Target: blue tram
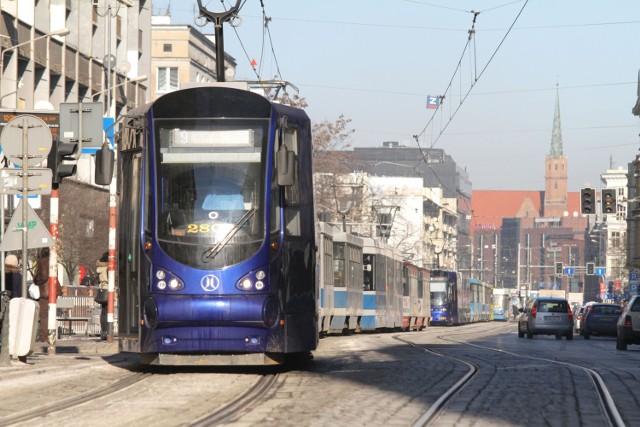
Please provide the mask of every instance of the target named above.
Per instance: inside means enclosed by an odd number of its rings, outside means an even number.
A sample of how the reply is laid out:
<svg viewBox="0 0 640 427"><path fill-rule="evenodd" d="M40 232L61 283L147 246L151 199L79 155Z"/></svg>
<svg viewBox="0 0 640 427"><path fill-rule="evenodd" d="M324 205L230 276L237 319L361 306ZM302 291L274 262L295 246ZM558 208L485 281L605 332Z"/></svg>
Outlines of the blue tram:
<svg viewBox="0 0 640 427"><path fill-rule="evenodd" d="M141 362L148 364L198 365L215 364L261 365L283 363L287 354L305 354L316 348L318 342L317 299L315 281L315 235L312 193L312 154L310 120L304 111L275 103L249 90L210 86L185 89L167 94L153 102L131 111L125 118L119 145L118 184L119 195L118 228L119 335L121 351L141 353Z"/></svg>
<svg viewBox="0 0 640 427"><path fill-rule="evenodd" d="M317 266L316 270L317 274L318 296L317 307L318 305L318 329L321 335L328 333L334 311L334 300L333 245L333 234L335 229L329 224L324 222L317 222L317 235L316 240L318 249L317 254Z"/></svg>
<svg viewBox="0 0 640 427"><path fill-rule="evenodd" d="M394 248L378 240L371 238L364 238L363 258L364 280L363 305L363 312L360 324L361 330L397 329L401 328L403 323L402 306L403 291L402 284L402 273L403 265L401 256Z"/></svg>
<svg viewBox="0 0 640 427"><path fill-rule="evenodd" d="M460 313L458 309L459 303L463 307L462 320L466 320L464 310L465 305L461 300L465 297L464 292L460 293L458 287L457 273L453 272L440 270L432 270L430 273L430 292L431 318L431 323L435 325L451 325L461 323Z"/></svg>
<svg viewBox="0 0 640 427"><path fill-rule="evenodd" d="M469 290L470 322L490 321L492 317L492 287L481 281L470 277L469 282Z"/></svg>
<svg viewBox="0 0 640 427"><path fill-rule="evenodd" d="M329 325L329 332L353 332L359 329L359 320L363 313L363 242L361 238L349 233L340 231L333 234L333 284L334 296L333 301L334 305Z"/></svg>
<svg viewBox="0 0 640 427"><path fill-rule="evenodd" d="M430 275L429 271L405 261L403 268L403 303L402 307L403 319L403 330L421 330L428 326L430 319L429 279Z"/></svg>

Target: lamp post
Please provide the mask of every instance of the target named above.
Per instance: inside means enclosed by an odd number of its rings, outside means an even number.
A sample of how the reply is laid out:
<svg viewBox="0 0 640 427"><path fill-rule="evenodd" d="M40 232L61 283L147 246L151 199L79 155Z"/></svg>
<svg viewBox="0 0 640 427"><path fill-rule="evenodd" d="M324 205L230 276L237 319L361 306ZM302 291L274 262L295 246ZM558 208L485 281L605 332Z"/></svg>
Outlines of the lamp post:
<svg viewBox="0 0 640 427"><path fill-rule="evenodd" d="M130 79L126 78L124 82L118 84L105 89L92 95L91 99L95 102L96 98L105 93L109 93L111 90L129 83L141 82L147 80L147 75L141 75Z"/></svg>
<svg viewBox="0 0 640 427"><path fill-rule="evenodd" d="M9 47L0 51L0 76L4 75L4 57L7 52L32 43L39 40L44 38L48 38L52 36L59 36L63 37L69 34L70 30L66 28L61 29L57 30L18 44ZM0 82L0 107L2 104L2 98L3 100L2 91L2 85ZM2 37L7 37L6 35Z"/></svg>

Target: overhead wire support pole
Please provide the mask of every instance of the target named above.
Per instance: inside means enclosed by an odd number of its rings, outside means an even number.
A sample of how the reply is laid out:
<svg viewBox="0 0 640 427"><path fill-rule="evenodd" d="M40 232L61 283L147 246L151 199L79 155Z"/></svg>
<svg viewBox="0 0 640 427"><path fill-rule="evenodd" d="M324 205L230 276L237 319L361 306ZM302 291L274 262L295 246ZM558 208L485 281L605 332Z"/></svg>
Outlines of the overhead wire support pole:
<svg viewBox="0 0 640 427"><path fill-rule="evenodd" d="M242 0L237 0L235 5L228 10L223 12L211 12L202 5L202 0L197 0L198 6L200 11L200 15L214 24L215 33L216 57L216 73L218 82L225 82L225 72L223 26L224 22L231 20L238 12L241 6L240 4Z"/></svg>

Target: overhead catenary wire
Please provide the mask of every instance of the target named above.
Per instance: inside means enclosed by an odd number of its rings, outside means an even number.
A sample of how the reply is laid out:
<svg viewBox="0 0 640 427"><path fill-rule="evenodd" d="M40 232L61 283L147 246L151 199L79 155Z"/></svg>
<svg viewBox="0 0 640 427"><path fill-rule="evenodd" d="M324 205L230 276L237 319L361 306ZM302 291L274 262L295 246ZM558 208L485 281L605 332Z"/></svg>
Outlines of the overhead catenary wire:
<svg viewBox="0 0 640 427"><path fill-rule="evenodd" d="M449 118L444 125L441 125L440 131L434 140L430 143L430 148L433 148L458 112L471 91L487 69L513 28L527 5L529 0L525 0L525 2L489 59L480 72L474 77L470 86L466 93L460 100L456 108L449 114ZM461 63L475 35L475 25L480 12L472 11L473 17L472 27L468 32L468 36L461 56L456 66L453 74L446 89L440 97L443 102L450 92L453 81L461 69ZM439 111L442 119L442 104L439 109L434 112L425 126L420 133L414 135L414 138L424 161L442 187L446 189L446 186L440 178L428 160L426 154L420 144L419 138L424 135L427 129L433 122L434 118Z"/></svg>

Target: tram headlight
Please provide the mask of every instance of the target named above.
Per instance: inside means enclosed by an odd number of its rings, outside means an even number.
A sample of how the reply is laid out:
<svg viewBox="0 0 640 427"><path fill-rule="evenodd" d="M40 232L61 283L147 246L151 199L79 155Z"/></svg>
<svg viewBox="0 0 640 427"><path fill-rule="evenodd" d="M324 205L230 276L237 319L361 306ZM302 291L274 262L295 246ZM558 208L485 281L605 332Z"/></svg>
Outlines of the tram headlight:
<svg viewBox="0 0 640 427"><path fill-rule="evenodd" d="M237 288L242 291L257 291L261 292L266 290L268 287L267 274L267 270L263 268L264 269L255 270L246 275L239 280L236 284Z"/></svg>
<svg viewBox="0 0 640 427"><path fill-rule="evenodd" d="M156 280L154 288L159 291L178 291L184 289L184 284L178 277L174 275L170 272L159 267L154 274Z"/></svg>
<svg viewBox="0 0 640 427"><path fill-rule="evenodd" d="M249 290L251 289L253 284L249 278L246 278L240 282L240 288L244 290Z"/></svg>

